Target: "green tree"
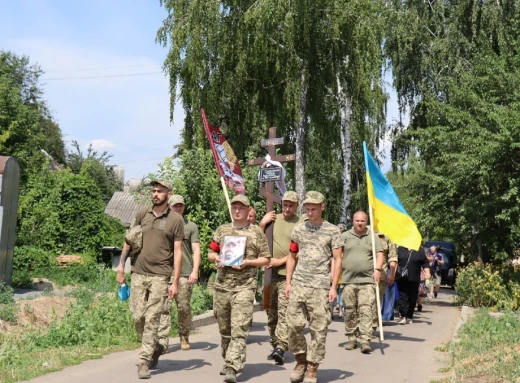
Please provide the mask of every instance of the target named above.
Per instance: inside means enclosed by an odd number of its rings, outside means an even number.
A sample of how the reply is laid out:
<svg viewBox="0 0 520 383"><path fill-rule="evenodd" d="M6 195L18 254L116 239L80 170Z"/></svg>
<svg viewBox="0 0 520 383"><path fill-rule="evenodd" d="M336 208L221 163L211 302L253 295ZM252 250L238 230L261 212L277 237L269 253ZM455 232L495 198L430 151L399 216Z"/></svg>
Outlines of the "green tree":
<svg viewBox="0 0 520 383"><path fill-rule="evenodd" d="M115 165L109 165L108 163L112 156L106 151L99 153L90 146L87 150L86 154L82 151L77 141L72 140L72 149L66 153L67 164L73 173L84 175L94 180L100 189L105 202L108 202L113 195L115 191L121 190L123 184L117 178L114 171Z"/></svg>
<svg viewBox="0 0 520 383"><path fill-rule="evenodd" d="M411 123L406 127L397 127L393 157L406 173L414 172L407 187L414 201L416 218L423 232L451 238L461 246L469 245L473 256L483 262L492 260L499 261L511 256L518 243L519 191L520 93L520 49L519 2L514 0L499 2L474 2L465 0L455 3L413 1L393 3L393 21L388 40L388 51L402 108L410 107Z"/></svg>
<svg viewBox="0 0 520 383"><path fill-rule="evenodd" d="M43 91L38 82L42 72L38 66L29 64L29 59L25 56L18 56L10 52L0 51L0 154L15 157L20 164L22 172L22 187L24 186L28 176L34 172L38 172L46 161L41 149L45 150L58 161L63 160L64 156L64 146L59 126L53 121L45 102L42 98Z"/></svg>
<svg viewBox="0 0 520 383"><path fill-rule="evenodd" d="M178 86L186 114L185 127L183 133L183 148L207 147L198 112L203 106L212 123L220 127L229 138L238 158L245 160L246 154L259 155L258 141L266 136L268 126L277 126L279 135L284 136L286 144L280 149L284 152L296 152L296 163L290 166L291 183L302 199L307 187L307 166L318 166L332 178L341 177L335 171L338 159L344 163L343 183L347 188L331 188L330 193L344 193L345 199L336 194L330 199L338 203L343 200L343 217L347 214L350 189L350 126L358 133L351 136L362 139L353 143L360 143L364 139L377 143L377 138L384 129L383 114L385 99L381 84L383 14L383 2L329 0L325 1L299 0L288 2L271 1L219 2L180 0L164 0L160 3L167 9L168 15L158 33L158 41L170 48L165 64L170 78L171 106L173 112ZM345 129L349 130L342 140L343 148L338 147L337 143ZM317 144L321 151L313 150Z"/></svg>

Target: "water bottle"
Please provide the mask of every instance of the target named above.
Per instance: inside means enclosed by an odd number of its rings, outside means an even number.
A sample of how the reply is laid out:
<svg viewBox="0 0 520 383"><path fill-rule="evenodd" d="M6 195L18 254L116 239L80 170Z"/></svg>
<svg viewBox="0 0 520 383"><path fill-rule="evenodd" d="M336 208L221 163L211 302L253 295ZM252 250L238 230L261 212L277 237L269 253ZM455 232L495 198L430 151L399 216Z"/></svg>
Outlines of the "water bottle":
<svg viewBox="0 0 520 383"><path fill-rule="evenodd" d="M124 283L120 285L118 293L119 298L123 301L125 301L129 298L130 294L130 288L125 284L127 283Z"/></svg>

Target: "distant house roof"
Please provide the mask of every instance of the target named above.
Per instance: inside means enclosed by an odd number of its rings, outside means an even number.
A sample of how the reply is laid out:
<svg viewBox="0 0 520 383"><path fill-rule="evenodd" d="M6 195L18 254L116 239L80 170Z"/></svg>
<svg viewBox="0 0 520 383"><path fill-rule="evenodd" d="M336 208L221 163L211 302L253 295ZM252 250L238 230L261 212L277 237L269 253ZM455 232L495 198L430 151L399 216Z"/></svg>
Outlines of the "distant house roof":
<svg viewBox="0 0 520 383"><path fill-rule="evenodd" d="M105 209L105 213L110 216L114 217L118 219L122 222L124 226L129 227L137 211L142 208L148 206L144 204L140 204L136 201L131 193L126 191L119 191L114 193L114 194L107 205Z"/></svg>

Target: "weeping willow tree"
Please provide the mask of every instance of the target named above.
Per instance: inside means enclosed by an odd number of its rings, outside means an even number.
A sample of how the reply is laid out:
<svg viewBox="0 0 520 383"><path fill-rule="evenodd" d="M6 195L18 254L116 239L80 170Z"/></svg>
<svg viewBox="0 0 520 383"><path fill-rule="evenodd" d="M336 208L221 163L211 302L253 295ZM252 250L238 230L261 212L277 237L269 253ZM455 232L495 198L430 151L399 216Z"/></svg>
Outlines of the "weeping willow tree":
<svg viewBox="0 0 520 383"><path fill-rule="evenodd" d="M511 256L520 239L519 221L520 215L519 193L520 179L520 26L520 0L482 1L462 0L445 2L412 0L406 2L396 1L392 3L391 21L387 46L401 107L410 111L411 123L395 131L397 138L392 157L403 166L414 207L412 213L426 235L454 240L482 262L494 260L499 261Z"/></svg>
<svg viewBox="0 0 520 383"><path fill-rule="evenodd" d="M281 151L296 154L296 163L289 166L290 181L302 200L307 188L307 177L313 178L308 185L329 193L333 210L342 206L343 213L333 218L346 217L350 199L351 137L355 145L365 138L375 144L383 129L382 119L385 99L381 85L383 13L383 2L326 0L317 2L311 0L279 1L221 1L161 0L168 14L157 34L157 41L170 48L164 64L170 78L172 116L177 94L181 97L186 114L182 146L187 149L207 145L198 113L203 106L213 124L220 126L228 136L239 159L260 154L258 141L266 136L268 126L276 126L286 142Z"/></svg>

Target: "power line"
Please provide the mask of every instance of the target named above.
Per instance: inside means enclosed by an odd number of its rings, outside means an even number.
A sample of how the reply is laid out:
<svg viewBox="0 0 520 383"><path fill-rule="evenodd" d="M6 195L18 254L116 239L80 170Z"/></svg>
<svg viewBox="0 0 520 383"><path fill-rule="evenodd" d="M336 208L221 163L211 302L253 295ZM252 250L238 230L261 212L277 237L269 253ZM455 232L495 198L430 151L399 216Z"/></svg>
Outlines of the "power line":
<svg viewBox="0 0 520 383"><path fill-rule="evenodd" d="M156 66L160 66L160 64L144 64L142 65L138 65L118 66L107 67L89 68L69 69L63 69L47 70L43 71L46 73L53 72L60 72L81 71L85 71L98 70L111 69L130 68L145 67Z"/></svg>
<svg viewBox="0 0 520 383"><path fill-rule="evenodd" d="M108 78L123 77L140 76L145 75L164 74L164 72L160 71L159 72L155 72L133 73L128 74L110 75L91 76L79 77L69 77L47 78L42 78L42 81L51 81L72 80L82 80L91 79Z"/></svg>

